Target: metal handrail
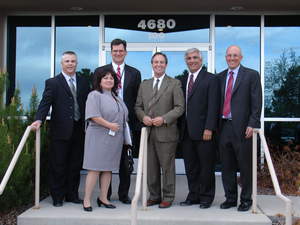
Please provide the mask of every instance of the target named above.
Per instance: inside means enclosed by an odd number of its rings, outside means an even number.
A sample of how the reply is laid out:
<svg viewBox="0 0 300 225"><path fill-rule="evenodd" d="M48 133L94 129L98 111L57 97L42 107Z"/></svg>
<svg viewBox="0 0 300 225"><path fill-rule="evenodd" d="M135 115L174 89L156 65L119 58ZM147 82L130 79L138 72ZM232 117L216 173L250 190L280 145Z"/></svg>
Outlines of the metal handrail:
<svg viewBox="0 0 300 225"><path fill-rule="evenodd" d="M1 182L0 187L0 196L3 193L7 183L12 173L20 155L26 142L29 135L32 130L32 126L28 126L25 131L21 140L13 157L5 174ZM36 140L35 144L36 152L36 165L35 184L35 204L34 208L37 209L39 208L40 188L40 129L36 129Z"/></svg>
<svg viewBox="0 0 300 225"><path fill-rule="evenodd" d="M142 188L143 196L142 201L143 209L146 209L147 207L146 203L147 199L147 152L148 132L148 128L144 127L143 129L142 127L141 135L140 146L138 163L137 174L135 190L135 192L131 205L131 225L136 225L137 223L137 204L140 196L142 181L142 177L143 179L143 184Z"/></svg>
<svg viewBox="0 0 300 225"><path fill-rule="evenodd" d="M259 135L261 140L267 163L270 173L273 185L275 190L276 196L283 200L284 201L286 205L285 220L285 224L288 225L292 225L292 201L283 195L282 195L281 191L272 161L265 137L261 129L254 129L252 142L253 144L253 192L252 196L253 200L252 212L257 214L257 132Z"/></svg>

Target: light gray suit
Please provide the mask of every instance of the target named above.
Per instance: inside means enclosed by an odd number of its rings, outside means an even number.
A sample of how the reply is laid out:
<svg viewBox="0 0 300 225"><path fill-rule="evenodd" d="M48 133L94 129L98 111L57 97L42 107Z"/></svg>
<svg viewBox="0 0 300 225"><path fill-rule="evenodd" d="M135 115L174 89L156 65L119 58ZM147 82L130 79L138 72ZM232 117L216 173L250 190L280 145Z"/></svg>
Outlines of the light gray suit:
<svg viewBox="0 0 300 225"><path fill-rule="evenodd" d="M137 116L140 121L143 121L144 116L150 116L153 118L160 116L164 119L164 123L162 126L158 127L153 126L149 128L150 133L148 141L148 187L150 194L150 200L161 200L171 202L174 200L175 194L175 156L177 143L179 136L177 125L177 119L184 113L184 96L181 87L181 82L166 75L165 76L154 100L153 98L153 78L142 82L140 86L135 108ZM161 196L161 189L160 168L162 168L163 182L163 196Z"/></svg>

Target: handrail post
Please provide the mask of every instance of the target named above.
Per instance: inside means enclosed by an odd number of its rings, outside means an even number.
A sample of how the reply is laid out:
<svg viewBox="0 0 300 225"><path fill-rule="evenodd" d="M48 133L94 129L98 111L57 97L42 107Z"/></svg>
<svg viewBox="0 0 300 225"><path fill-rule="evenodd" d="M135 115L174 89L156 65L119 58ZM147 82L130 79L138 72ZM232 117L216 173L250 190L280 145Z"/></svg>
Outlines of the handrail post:
<svg viewBox="0 0 300 225"><path fill-rule="evenodd" d="M142 201L143 209L145 210L147 207L147 163L148 141L148 128L144 128L146 129L143 149L144 149L143 159L143 179L142 192L143 196Z"/></svg>
<svg viewBox="0 0 300 225"><path fill-rule="evenodd" d="M252 145L253 150L252 153L252 189L252 197L253 201L252 208L252 213L257 213L257 132L255 128L253 132Z"/></svg>
<svg viewBox="0 0 300 225"><path fill-rule="evenodd" d="M28 126L25 131L23 136L17 148L13 157L5 174L1 182L0 187L0 196L3 192L5 187L16 164L20 154L21 154L22 150L29 135L32 127Z"/></svg>
<svg viewBox="0 0 300 225"><path fill-rule="evenodd" d="M148 136L147 131L148 131L145 127L143 128L142 129L141 134L140 147L138 164L137 171L136 183L135 188L135 192L134 196L132 200L131 207L131 225L137 225L137 205L140 194L142 187L141 188L142 183L142 179L144 166L143 163L145 162L144 158L144 154L147 150L147 140Z"/></svg>
<svg viewBox="0 0 300 225"><path fill-rule="evenodd" d="M285 224L288 225L292 225L292 204L291 200L284 196L281 192L281 190L279 184L271 157L267 144L265 137L262 131L260 130L258 130L265 154L266 159L269 170L274 188L275 190L276 196L282 199L286 204Z"/></svg>
<svg viewBox="0 0 300 225"><path fill-rule="evenodd" d="M40 128L36 130L36 137L35 144L36 156L35 173L35 204L34 209L38 209L40 208L39 204L40 200Z"/></svg>

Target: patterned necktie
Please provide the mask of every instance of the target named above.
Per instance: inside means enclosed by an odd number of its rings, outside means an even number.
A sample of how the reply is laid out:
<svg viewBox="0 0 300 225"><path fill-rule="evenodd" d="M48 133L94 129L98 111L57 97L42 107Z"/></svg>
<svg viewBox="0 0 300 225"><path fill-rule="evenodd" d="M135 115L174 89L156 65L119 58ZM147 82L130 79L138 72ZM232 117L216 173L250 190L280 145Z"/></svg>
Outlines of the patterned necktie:
<svg viewBox="0 0 300 225"><path fill-rule="evenodd" d="M148 104L149 108L149 116L152 117L154 116L153 109L154 103L156 102L156 98L158 91L158 85L160 81L159 79L156 79L156 81L155 85L153 89L153 94L151 99Z"/></svg>
<svg viewBox="0 0 300 225"><path fill-rule="evenodd" d="M192 91L193 85L194 85L193 74L191 74L190 77L188 85L188 97L189 97Z"/></svg>
<svg viewBox="0 0 300 225"><path fill-rule="evenodd" d="M118 64L117 71L117 77L119 82L118 87L120 90L122 88L121 77L121 72L120 67Z"/></svg>
<svg viewBox="0 0 300 225"><path fill-rule="evenodd" d="M80 119L80 115L79 106L77 101L77 97L76 90L74 83L74 79L72 78L69 79L71 93L72 93L74 101L74 120L77 121Z"/></svg>
<svg viewBox="0 0 300 225"><path fill-rule="evenodd" d="M225 95L225 99L223 109L223 115L225 118L229 118L228 117L231 111L231 98L232 94L233 80L233 76L234 72L232 71L229 72L229 77L227 85L227 87Z"/></svg>
<svg viewBox="0 0 300 225"><path fill-rule="evenodd" d="M158 79L157 79L153 90L154 90L153 95L153 97L154 99L157 94L158 90L158 85L160 80Z"/></svg>

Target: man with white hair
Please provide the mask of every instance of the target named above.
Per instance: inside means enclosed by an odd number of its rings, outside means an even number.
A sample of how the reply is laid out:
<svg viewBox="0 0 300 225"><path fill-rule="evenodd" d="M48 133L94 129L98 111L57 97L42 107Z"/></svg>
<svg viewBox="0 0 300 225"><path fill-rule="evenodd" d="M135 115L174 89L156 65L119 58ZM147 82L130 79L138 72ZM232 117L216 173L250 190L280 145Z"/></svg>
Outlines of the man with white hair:
<svg viewBox="0 0 300 225"><path fill-rule="evenodd" d="M189 70L189 74L180 78L185 96L186 113L181 117L181 132L183 156L188 183L189 191L186 200L180 203L181 206L187 206L195 204L199 204L201 209L209 208L214 200L215 192L215 176L214 172L215 166L216 152L214 144L215 134L218 122L219 94L218 80L216 76L206 71L206 69L202 64L202 56L200 51L195 48L187 50L185 54L185 61Z"/></svg>

